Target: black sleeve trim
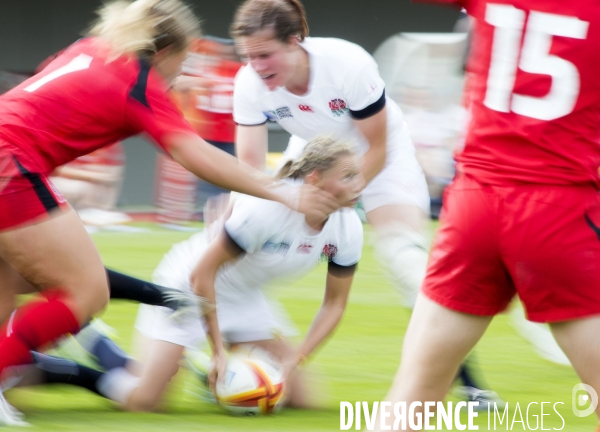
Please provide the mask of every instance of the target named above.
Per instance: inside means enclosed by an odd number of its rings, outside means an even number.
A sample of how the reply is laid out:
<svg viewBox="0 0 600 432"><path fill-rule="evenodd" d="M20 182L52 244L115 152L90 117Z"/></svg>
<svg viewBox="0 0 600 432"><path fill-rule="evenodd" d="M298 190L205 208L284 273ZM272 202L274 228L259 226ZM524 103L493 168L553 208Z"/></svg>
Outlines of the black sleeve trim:
<svg viewBox="0 0 600 432"><path fill-rule="evenodd" d="M250 127L255 126L259 126L263 125L267 123L267 120L264 121L264 122L256 124L245 124L236 122L236 125L241 126L245 126Z"/></svg>
<svg viewBox="0 0 600 432"><path fill-rule="evenodd" d="M238 256L246 253L246 252L231 236L228 232L226 228L223 229L225 235L226 247L227 251L234 256Z"/></svg>
<svg viewBox="0 0 600 432"><path fill-rule="evenodd" d="M328 273L332 274L332 276L339 278L344 278L352 276L356 271L358 263L353 264L348 266L343 266L336 263L331 260L328 264Z"/></svg>
<svg viewBox="0 0 600 432"><path fill-rule="evenodd" d="M141 103L148 108L150 108L149 104L146 97L146 93L148 77L151 66L147 60L140 58L139 60L140 70L138 76L137 81L132 90L130 91L129 96L133 98Z"/></svg>
<svg viewBox="0 0 600 432"><path fill-rule="evenodd" d="M350 110L351 117L358 120L362 120L371 117L379 112L385 107L386 103L385 89L384 89L381 96L377 101L361 110L356 111Z"/></svg>

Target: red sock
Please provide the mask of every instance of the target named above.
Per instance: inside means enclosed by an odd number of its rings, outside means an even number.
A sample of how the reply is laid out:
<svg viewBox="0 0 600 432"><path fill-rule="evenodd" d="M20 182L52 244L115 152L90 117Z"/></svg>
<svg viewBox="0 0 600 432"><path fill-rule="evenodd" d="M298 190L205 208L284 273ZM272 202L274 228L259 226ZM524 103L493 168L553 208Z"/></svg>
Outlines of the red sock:
<svg viewBox="0 0 600 432"><path fill-rule="evenodd" d="M58 339L62 335L69 333L77 333L80 327L77 320L72 312L62 300L66 297L57 290L53 290L43 294L47 301L36 301L28 304L18 310L13 314L0 335L0 374L8 367L31 363L32 359L30 352Z"/></svg>

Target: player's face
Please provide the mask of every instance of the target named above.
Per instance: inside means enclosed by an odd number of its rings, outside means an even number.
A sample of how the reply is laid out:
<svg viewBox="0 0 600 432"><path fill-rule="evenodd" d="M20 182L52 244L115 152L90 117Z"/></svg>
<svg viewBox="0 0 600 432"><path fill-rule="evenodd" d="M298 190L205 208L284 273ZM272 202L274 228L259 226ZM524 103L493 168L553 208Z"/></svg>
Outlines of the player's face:
<svg viewBox="0 0 600 432"><path fill-rule="evenodd" d="M365 184L364 178L361 172L359 159L353 155L340 156L334 166L326 171L322 172L316 186L330 193L341 207L352 207L356 205L359 199Z"/></svg>
<svg viewBox="0 0 600 432"><path fill-rule="evenodd" d="M292 40L288 43L284 43L274 38L272 30L265 30L250 36L239 37L236 41L238 51L244 60L248 62L261 78L270 91L280 87L285 86L293 75L297 59L296 53L299 48L298 44Z"/></svg>
<svg viewBox="0 0 600 432"><path fill-rule="evenodd" d="M172 51L167 48L155 54L153 61L153 65L155 68L169 84L173 83L176 78L181 74L181 69L183 61L187 58L188 50L186 49L179 51Z"/></svg>

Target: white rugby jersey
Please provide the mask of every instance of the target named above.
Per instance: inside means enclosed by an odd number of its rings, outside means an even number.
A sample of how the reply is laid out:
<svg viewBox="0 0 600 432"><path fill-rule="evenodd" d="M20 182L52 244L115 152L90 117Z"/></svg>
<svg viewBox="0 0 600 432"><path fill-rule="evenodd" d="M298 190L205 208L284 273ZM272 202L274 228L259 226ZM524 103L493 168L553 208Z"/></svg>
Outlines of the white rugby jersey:
<svg viewBox="0 0 600 432"><path fill-rule="evenodd" d="M310 271L320 263L332 262L341 266L352 266L360 260L363 243L363 230L361 221L353 209L344 208L331 215L320 232L315 232L306 224L304 215L294 211L282 204L245 195L237 195L232 214L225 224L225 229L229 235L246 253L235 261L224 265L219 269L215 282L215 289L219 298L237 294L248 289L261 289L270 281L276 279L297 279ZM171 275L155 275L156 283L170 283L173 288L190 289L190 275L207 247L206 234L202 232L193 236L188 240L174 246L163 259L168 261Z"/></svg>
<svg viewBox="0 0 600 432"><path fill-rule="evenodd" d="M331 38L306 38L300 45L308 52L310 61L310 79L308 92L301 96L292 94L284 86L270 91L250 65L243 67L236 76L234 92L234 121L240 125L259 125L269 120L278 122L286 131L305 140L324 134L356 144L359 154L364 154L369 149L369 144L352 121L352 118L360 119L369 117L380 110L385 103L387 110L387 128L388 140L387 144L388 162L401 146L413 147L409 139L399 139L407 134L401 110L395 102L385 98L384 83L379 75L377 65L373 58L360 46L343 40Z"/></svg>

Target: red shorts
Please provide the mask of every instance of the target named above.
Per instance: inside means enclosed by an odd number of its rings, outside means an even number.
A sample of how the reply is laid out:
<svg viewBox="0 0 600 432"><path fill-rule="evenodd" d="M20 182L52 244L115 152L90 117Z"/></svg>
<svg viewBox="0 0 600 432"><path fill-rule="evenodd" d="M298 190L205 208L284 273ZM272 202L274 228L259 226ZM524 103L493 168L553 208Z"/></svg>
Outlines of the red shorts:
<svg viewBox="0 0 600 432"><path fill-rule="evenodd" d="M429 298L446 307L461 312L478 315L494 315L504 310L516 293L524 304L529 320L541 322L555 322L575 319L600 313L600 193L592 186L523 185L499 186L484 185L462 174L445 192L441 224L432 249L423 291Z"/></svg>
<svg viewBox="0 0 600 432"><path fill-rule="evenodd" d="M17 227L38 221L48 216L49 212L57 208L66 208L68 205L60 193L45 175L30 172L26 169L13 157L4 153L0 149L0 165L0 221L0 231Z"/></svg>

